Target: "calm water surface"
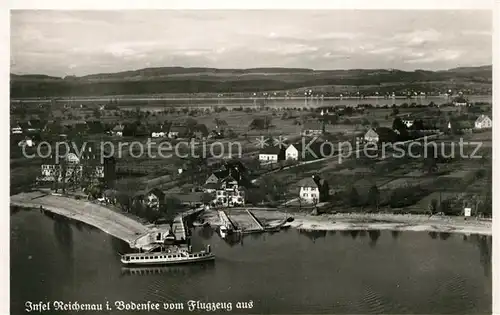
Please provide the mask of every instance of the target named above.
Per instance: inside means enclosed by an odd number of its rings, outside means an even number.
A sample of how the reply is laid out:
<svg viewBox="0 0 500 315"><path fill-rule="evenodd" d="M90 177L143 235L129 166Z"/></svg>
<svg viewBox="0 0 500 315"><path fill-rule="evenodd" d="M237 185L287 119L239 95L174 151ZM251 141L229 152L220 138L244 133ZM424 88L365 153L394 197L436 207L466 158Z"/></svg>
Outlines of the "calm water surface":
<svg viewBox="0 0 500 315"><path fill-rule="evenodd" d="M275 234L249 235L230 244L222 240L209 229L200 228L193 231L193 246L199 248L210 243L217 257L215 263L148 269L140 268L142 275L133 269L122 269L117 252L127 251L127 245L100 231L77 222L51 218L37 211L18 211L11 216L11 314L23 314L25 301L77 301L81 303L99 303L119 301L185 302L189 300L233 302L253 301L252 313L455 313L491 313L491 237L472 235L468 236L440 233L371 231L367 232L302 232L292 229ZM115 310L107 314L124 314Z"/></svg>
<svg viewBox="0 0 500 315"><path fill-rule="evenodd" d="M447 102L446 98L437 96L433 97L408 99L385 99L381 98L377 99L373 98L361 99L323 99L325 100L317 99L228 99L223 100L211 99L187 100L172 99L166 100L142 99L120 99L119 104L120 108L128 110L134 110L139 106L141 110L160 111L177 106L185 107L190 106L204 107L217 106L230 108L241 107L263 106L283 108L308 107L314 108L315 107L329 106L369 104L380 106L387 105L392 106L393 104L400 105L404 103L410 104L413 103L427 105L431 102L438 104L442 104ZM473 96L468 96L469 102L492 102L492 95L475 95Z"/></svg>

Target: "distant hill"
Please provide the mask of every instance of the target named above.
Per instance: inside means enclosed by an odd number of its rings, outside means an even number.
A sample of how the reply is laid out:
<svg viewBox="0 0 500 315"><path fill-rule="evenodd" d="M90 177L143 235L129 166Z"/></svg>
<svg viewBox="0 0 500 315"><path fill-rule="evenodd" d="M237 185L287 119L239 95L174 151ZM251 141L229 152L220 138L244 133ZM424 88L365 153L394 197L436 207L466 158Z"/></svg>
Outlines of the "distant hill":
<svg viewBox="0 0 500 315"><path fill-rule="evenodd" d="M320 87L334 91L343 87L354 87L358 90L362 91L376 87L380 91L386 88L392 91L398 91L414 87L424 90L446 87L453 88L470 88L491 89L492 75L492 66L482 66L478 67L463 67L440 71L428 71L424 70L408 71L389 69L318 70L298 68L267 68L233 69L166 67L150 68L112 73L93 74L79 77L73 76L63 78L44 75L21 75L11 74L11 97L66 96L86 96L171 93L226 93L289 90L304 88Z"/></svg>

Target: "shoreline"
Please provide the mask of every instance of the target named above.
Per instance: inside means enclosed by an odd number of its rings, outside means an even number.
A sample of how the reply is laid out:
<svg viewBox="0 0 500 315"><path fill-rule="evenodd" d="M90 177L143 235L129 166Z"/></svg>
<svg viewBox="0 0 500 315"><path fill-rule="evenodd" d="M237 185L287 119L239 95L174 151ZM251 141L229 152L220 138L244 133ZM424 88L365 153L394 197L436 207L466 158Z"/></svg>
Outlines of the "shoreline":
<svg viewBox="0 0 500 315"><path fill-rule="evenodd" d="M135 241L143 235L151 232L151 228L131 218L100 205L92 203L88 201L77 200L61 196L47 195L40 193L32 193L23 193L16 195L10 197L10 206L14 206L36 210L42 208L43 211L48 211L66 217L70 219L79 221L97 228L102 231L126 242L133 248Z"/></svg>
<svg viewBox="0 0 500 315"><path fill-rule="evenodd" d="M380 230L403 231L428 232L437 232L467 234L471 234L492 235L492 220L479 220L471 217L466 220L462 217L433 216L410 214L401 215L397 214L372 214L368 213L364 214L356 213L326 214L316 216L305 214L297 214L289 213L288 215L293 216L294 220L286 225L293 228L305 230ZM252 210L257 217L271 221L277 220L276 214L269 214L270 211ZM282 218L287 213L279 212Z"/></svg>
<svg viewBox="0 0 500 315"><path fill-rule="evenodd" d="M299 213L290 213L251 208L252 213L263 223L272 224L281 220L285 217L294 217L293 221L284 225L300 230L381 230L427 232L492 235L492 220L480 220L475 218L453 217L416 215L341 213L343 214L325 214L316 216ZM27 192L10 197L10 205L25 208L39 209L41 205L43 209L87 224L95 227L106 233L125 241L133 248L136 241L154 231L155 229L126 216L105 207L89 202L58 196L40 194L34 197ZM200 216L213 227L221 224L215 210L208 210ZM243 211L236 209L226 209L229 213Z"/></svg>

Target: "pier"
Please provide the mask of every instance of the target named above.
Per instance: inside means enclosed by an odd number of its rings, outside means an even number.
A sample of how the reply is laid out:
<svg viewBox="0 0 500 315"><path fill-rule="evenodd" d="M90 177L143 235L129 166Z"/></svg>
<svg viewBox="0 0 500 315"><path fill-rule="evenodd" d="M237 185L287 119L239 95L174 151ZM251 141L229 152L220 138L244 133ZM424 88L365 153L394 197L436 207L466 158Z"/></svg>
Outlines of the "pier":
<svg viewBox="0 0 500 315"><path fill-rule="evenodd" d="M246 211L248 214L253 220L260 230L264 230L264 228L262 224L261 223L250 210L246 209Z"/></svg>
<svg viewBox="0 0 500 315"><path fill-rule="evenodd" d="M219 210L218 213L223 226L225 226L227 230L230 230L234 231L238 229L238 228L231 220L228 216L225 211L221 210Z"/></svg>

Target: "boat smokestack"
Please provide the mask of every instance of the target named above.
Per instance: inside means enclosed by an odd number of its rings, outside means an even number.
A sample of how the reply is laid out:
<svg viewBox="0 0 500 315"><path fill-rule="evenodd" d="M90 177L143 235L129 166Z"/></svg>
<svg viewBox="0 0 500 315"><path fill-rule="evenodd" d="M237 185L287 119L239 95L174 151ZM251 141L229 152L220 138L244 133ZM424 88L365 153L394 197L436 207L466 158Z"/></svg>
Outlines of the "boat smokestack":
<svg viewBox="0 0 500 315"><path fill-rule="evenodd" d="M207 252L210 253L211 251L210 245L207 245Z"/></svg>

